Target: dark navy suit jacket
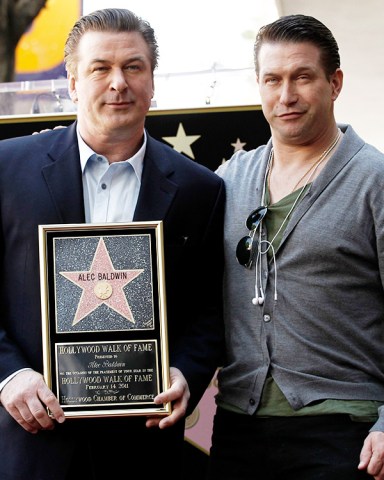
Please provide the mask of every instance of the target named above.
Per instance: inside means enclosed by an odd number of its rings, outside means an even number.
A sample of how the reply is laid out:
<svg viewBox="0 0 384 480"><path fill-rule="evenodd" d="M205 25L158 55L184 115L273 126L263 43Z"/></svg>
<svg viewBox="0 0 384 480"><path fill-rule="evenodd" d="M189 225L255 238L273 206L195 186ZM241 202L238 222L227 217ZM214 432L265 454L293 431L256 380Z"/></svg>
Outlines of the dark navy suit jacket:
<svg viewBox="0 0 384 480"><path fill-rule="evenodd" d="M222 359L222 291L224 186L222 180L207 168L194 162L148 135L141 187L133 221L163 220L167 303L167 312L170 364L180 369L188 381L191 392L189 414L198 402ZM38 224L81 223L85 222L82 179L76 132L76 122L69 127L35 135L0 141L0 238L1 260L0 319L0 381L19 369L28 367L43 372L42 351L38 235ZM68 420L62 425L57 425L53 432L43 432L33 435L26 432L0 406L0 479L22 479L65 478L66 466L70 457L72 445L68 438L70 429L84 429L85 419ZM92 419L92 426L108 435L109 421L104 419ZM120 418L114 422L114 428L123 428L132 419ZM179 438L183 422L175 429Z"/></svg>

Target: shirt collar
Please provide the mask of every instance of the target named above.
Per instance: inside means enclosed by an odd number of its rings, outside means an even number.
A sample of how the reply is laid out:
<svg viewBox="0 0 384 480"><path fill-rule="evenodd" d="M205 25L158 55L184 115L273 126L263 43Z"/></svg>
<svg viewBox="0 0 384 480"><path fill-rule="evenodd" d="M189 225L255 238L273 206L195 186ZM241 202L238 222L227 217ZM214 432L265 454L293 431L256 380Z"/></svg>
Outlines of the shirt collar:
<svg viewBox="0 0 384 480"><path fill-rule="evenodd" d="M147 135L144 129L144 138L143 143L138 152L130 158L124 160L131 164L139 180L142 174L144 157L146 149L147 139ZM97 152L93 151L84 141L81 136L79 130L78 125L76 130L79 148L80 160L82 172L83 174L87 163L89 159L93 154L97 154Z"/></svg>

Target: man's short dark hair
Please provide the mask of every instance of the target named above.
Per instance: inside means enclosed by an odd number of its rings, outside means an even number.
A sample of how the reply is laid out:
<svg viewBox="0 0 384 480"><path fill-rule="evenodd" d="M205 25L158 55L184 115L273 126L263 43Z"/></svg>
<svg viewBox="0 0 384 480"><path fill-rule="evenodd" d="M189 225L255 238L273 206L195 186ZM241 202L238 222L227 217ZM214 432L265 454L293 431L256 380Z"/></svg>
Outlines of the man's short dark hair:
<svg viewBox="0 0 384 480"><path fill-rule="evenodd" d="M331 31L321 22L313 17L300 14L281 17L277 20L267 25L261 27L256 37L254 48L254 58L256 73L259 74L260 65L258 56L261 48L264 43L290 42L300 43L305 42L309 42L318 47L321 53L321 59L325 73L328 79L340 66L340 58L338 45Z"/></svg>

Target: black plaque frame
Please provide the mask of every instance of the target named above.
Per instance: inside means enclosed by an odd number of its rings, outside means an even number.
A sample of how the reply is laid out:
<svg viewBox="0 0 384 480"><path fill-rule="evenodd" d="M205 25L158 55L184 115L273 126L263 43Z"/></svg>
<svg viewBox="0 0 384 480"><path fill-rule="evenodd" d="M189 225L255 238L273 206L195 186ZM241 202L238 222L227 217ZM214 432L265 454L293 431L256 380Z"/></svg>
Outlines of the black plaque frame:
<svg viewBox="0 0 384 480"><path fill-rule="evenodd" d="M169 387L169 365L167 331L163 233L162 221L151 222L133 222L125 224L93 224L39 225L39 234L43 352L45 381L58 398L66 417L79 418L88 417L142 415L170 415L171 403L157 405L152 401L156 395Z"/></svg>

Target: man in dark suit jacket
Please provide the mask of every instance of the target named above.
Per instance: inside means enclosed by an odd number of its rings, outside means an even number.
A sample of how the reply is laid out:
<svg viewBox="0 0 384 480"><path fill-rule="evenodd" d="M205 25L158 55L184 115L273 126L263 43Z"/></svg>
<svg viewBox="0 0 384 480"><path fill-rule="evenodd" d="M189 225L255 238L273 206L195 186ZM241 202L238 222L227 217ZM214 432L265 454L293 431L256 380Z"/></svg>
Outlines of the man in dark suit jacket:
<svg viewBox="0 0 384 480"><path fill-rule="evenodd" d="M78 107L77 121L68 128L0 142L0 235L1 261L0 332L0 479L5 480L43 480L129 478L133 470L140 471L140 478L150 478L166 472L167 478L181 478L184 419L197 404L221 360L222 336L221 318L223 261L222 257L224 194L223 181L212 172L150 137L144 129L145 118L153 95L153 72L157 64L157 45L151 26L127 10L105 9L83 17L76 23L67 40L65 55L71 97ZM38 228L39 224L67 224L99 221L114 222L118 222L163 220L170 371L170 387L156 398L157 403L172 402L172 414L165 417L118 417L83 419L66 419L58 400L45 383L42 374L43 368L40 295ZM131 178L127 184L119 185L117 178ZM47 406L54 417L48 415Z"/></svg>

